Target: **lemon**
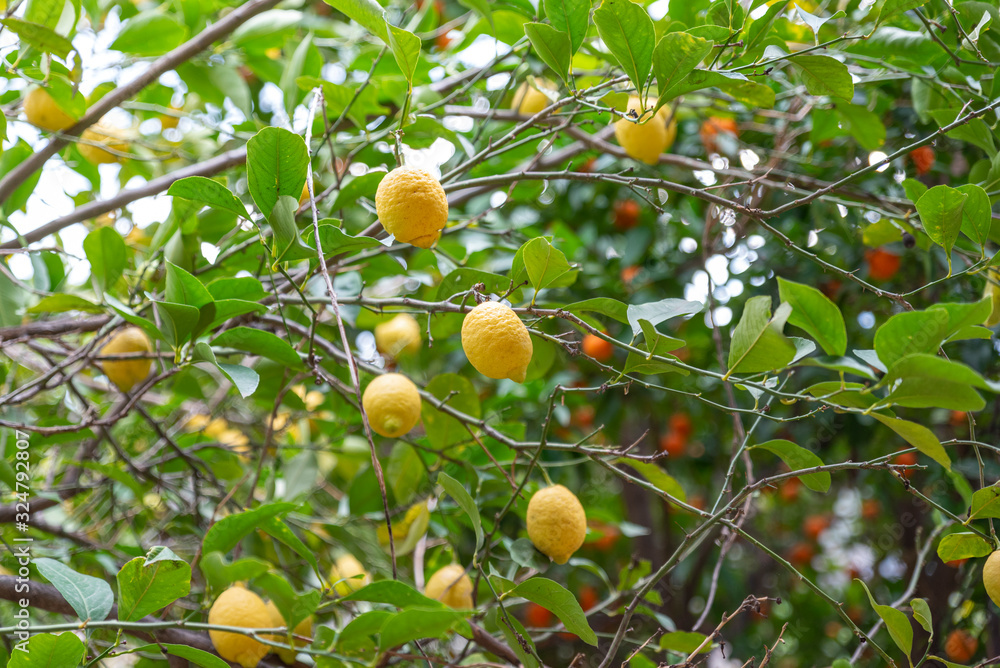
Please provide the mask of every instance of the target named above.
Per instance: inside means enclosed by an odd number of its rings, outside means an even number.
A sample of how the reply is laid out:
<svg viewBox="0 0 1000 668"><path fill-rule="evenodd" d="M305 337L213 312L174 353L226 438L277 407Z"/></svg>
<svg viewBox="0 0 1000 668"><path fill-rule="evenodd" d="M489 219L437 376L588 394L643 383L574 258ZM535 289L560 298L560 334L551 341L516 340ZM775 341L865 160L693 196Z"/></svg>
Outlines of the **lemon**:
<svg viewBox="0 0 1000 668"><path fill-rule="evenodd" d="M532 357L533 347L527 328L511 308L499 302L488 301L474 307L464 318L461 335L463 349L471 364L482 374L493 379L509 379L519 383L524 383L527 369Z"/></svg>
<svg viewBox="0 0 1000 668"><path fill-rule="evenodd" d="M81 134L81 142L76 145L85 159L93 164L107 164L119 162L126 158L116 153L126 153L129 148L129 143L120 131L100 124L96 124Z"/></svg>
<svg viewBox="0 0 1000 668"><path fill-rule="evenodd" d="M366 388L362 397L362 403L371 427L376 433L389 438L396 438L409 432L420 420L421 402L420 396L415 384L405 376L395 373L388 373L375 378Z"/></svg>
<svg viewBox="0 0 1000 668"><path fill-rule="evenodd" d="M983 297L991 299L992 309L991 313L983 324L988 327L993 327L1000 324L1000 271L991 268L988 272L988 280L984 290Z"/></svg>
<svg viewBox="0 0 1000 668"><path fill-rule="evenodd" d="M1000 606L1000 551L994 551L989 556L983 568L983 581L987 593L994 603Z"/></svg>
<svg viewBox="0 0 1000 668"><path fill-rule="evenodd" d="M404 353L414 354L420 350L422 341L420 326L414 317L408 314L399 314L390 320L376 325L374 332L377 350L387 357L395 358Z"/></svg>
<svg viewBox="0 0 1000 668"><path fill-rule="evenodd" d="M372 582L370 576L361 563L352 554L346 553L337 558L330 571L330 581L335 582L334 589L341 596L346 596ZM359 574L365 576L358 579Z"/></svg>
<svg viewBox="0 0 1000 668"><path fill-rule="evenodd" d="M267 601L266 608L271 620L269 626L274 627L287 627L286 621L279 610L272 601ZM311 615L300 622L291 633L297 636L312 637L313 619ZM280 649L274 648L275 652L284 663L291 664L295 662L296 652L290 649ZM289 644L289 638L285 636L269 635L268 640ZM292 638L290 644L297 647L306 646L307 642Z"/></svg>
<svg viewBox="0 0 1000 668"><path fill-rule="evenodd" d="M209 624L238 627L251 629L272 627L272 617L262 599L254 593L236 584L222 593L213 604L209 612L208 619ZM245 668L253 668L269 651L267 646L249 636L242 634L211 630L209 634L214 648L222 658L239 664Z"/></svg>
<svg viewBox="0 0 1000 668"><path fill-rule="evenodd" d="M439 239L441 231L447 223L448 205L445 193L439 181L426 170L404 166L392 170L380 182L375 195L376 210L383 227L398 240L422 248L429 248Z"/></svg>
<svg viewBox="0 0 1000 668"><path fill-rule="evenodd" d="M660 154L668 150L675 140L677 132L676 120L672 118L668 126L667 119L670 115L669 106L662 106L654 116L640 124L624 118L617 120L614 125L616 139L629 157L652 165L658 161ZM639 97L631 96L628 103L628 110L639 116L647 105L642 104Z"/></svg>
<svg viewBox="0 0 1000 668"><path fill-rule="evenodd" d="M438 600L455 609L470 609L474 607L473 592L473 583L460 564L451 564L440 569L433 574L426 584L424 595L430 598Z"/></svg>
<svg viewBox="0 0 1000 668"><path fill-rule="evenodd" d="M152 360L148 358L138 358L116 361L106 360L101 365L103 370L109 379L113 383L123 392L127 392L147 377L152 365ZM100 355L112 355L130 353L151 353L153 349L151 341L145 333L137 327L130 326L115 334L101 350Z"/></svg>
<svg viewBox="0 0 1000 668"><path fill-rule="evenodd" d="M419 501L409 508L401 520L394 520L392 525L393 533L393 543L392 547L397 557L412 552L420 538L424 536L429 525L430 513L426 501ZM380 544L386 551L390 551L388 524L381 522L376 529L377 538Z"/></svg>
<svg viewBox="0 0 1000 668"><path fill-rule="evenodd" d="M584 510L576 496L563 485L554 485L540 490L533 495L528 505L526 517L528 535L535 547L559 564L564 564L583 543L586 532L586 518Z"/></svg>
<svg viewBox="0 0 1000 668"><path fill-rule="evenodd" d="M57 104L54 98L45 90L41 88L34 88L24 97L23 108L28 122L38 127L51 131L63 131L76 123L77 119L64 112Z"/></svg>
<svg viewBox="0 0 1000 668"><path fill-rule="evenodd" d="M538 88L544 88L550 90L556 90L555 85L546 80L535 80L535 85L530 84L525 80L517 89L512 100L511 108L516 110L521 116L533 116L552 104L552 101Z"/></svg>

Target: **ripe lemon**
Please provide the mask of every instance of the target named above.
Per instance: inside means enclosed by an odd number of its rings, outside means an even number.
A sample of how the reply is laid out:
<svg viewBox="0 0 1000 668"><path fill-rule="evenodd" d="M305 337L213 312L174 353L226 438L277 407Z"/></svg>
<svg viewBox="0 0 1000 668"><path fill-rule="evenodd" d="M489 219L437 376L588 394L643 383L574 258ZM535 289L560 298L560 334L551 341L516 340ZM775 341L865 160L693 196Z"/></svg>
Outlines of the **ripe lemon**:
<svg viewBox="0 0 1000 668"><path fill-rule="evenodd" d="M404 353L414 354L420 350L422 341L420 326L414 317L408 314L399 314L390 320L376 325L374 333L377 348L380 353L388 357L395 358Z"/></svg>
<svg viewBox="0 0 1000 668"><path fill-rule="evenodd" d="M376 530L377 539L382 547L388 552L394 550L397 557L407 554L412 552L420 538L426 534L429 524L430 512L426 501L420 501L409 507L402 519L394 519L392 524L393 534L393 544L390 550L388 525L384 522L380 523Z"/></svg>
<svg viewBox="0 0 1000 668"><path fill-rule="evenodd" d="M542 489L535 493L529 502L526 517L528 535L535 547L559 564L565 564L575 551L583 544L586 531L586 518L584 510L576 496L563 485L554 485Z"/></svg>
<svg viewBox="0 0 1000 668"><path fill-rule="evenodd" d="M346 553L337 558L330 571L330 580L335 583L334 588L338 595L346 596L372 582L370 575L359 561L352 554ZM357 578L360 574L365 577Z"/></svg>
<svg viewBox="0 0 1000 668"><path fill-rule="evenodd" d="M994 551L989 556L983 568L983 581L987 593L994 603L1000 606L1000 551Z"/></svg>
<svg viewBox="0 0 1000 668"><path fill-rule="evenodd" d="M517 89L512 100L511 108L516 110L521 116L533 116L552 104L552 101L538 88L544 88L548 90L557 90L555 85L546 80L536 79L533 86L525 80Z"/></svg>
<svg viewBox="0 0 1000 668"><path fill-rule="evenodd" d="M272 617L262 599L254 593L236 584L222 593L213 604L209 612L208 624L246 628L272 628ZM254 668L261 659L269 653L269 647L247 635L213 630L209 634L214 648L222 658L239 664L245 668Z"/></svg>
<svg viewBox="0 0 1000 668"><path fill-rule="evenodd" d="M488 301L474 307L464 318L461 335L463 349L471 364L482 374L493 379L509 379L519 383L524 382L533 351L532 341L526 327L512 309L499 302Z"/></svg>
<svg viewBox="0 0 1000 668"><path fill-rule="evenodd" d="M988 273L988 281L985 287L983 295L984 298L988 297L991 299L992 311L984 323L986 327L993 327L1000 324L1000 271L991 268Z"/></svg>
<svg viewBox="0 0 1000 668"><path fill-rule="evenodd" d="M51 131L63 131L76 123L77 119L64 112L57 104L54 98L45 90L41 88L34 88L24 97L23 108L28 122L38 127Z"/></svg>
<svg viewBox="0 0 1000 668"><path fill-rule="evenodd" d="M81 142L76 145L85 159L93 164L107 164L120 162L126 158L117 154L129 151L129 143L124 137L122 131L100 124L96 124L81 134Z"/></svg>
<svg viewBox="0 0 1000 668"><path fill-rule="evenodd" d="M116 361L108 360L101 363L102 369L109 379L113 383L123 392L127 392L147 377L152 365L152 360L148 358L138 358ZM130 326L115 334L101 350L100 355L110 355L130 353L151 353L153 349L152 343L146 334L140 328Z"/></svg>
<svg viewBox="0 0 1000 668"><path fill-rule="evenodd" d="M451 564L440 569L432 575L426 584L424 595L430 598L438 600L455 609L470 609L474 607L473 592L473 583L460 564Z"/></svg>
<svg viewBox="0 0 1000 668"><path fill-rule="evenodd" d="M426 170L404 166L392 170L380 182L375 195L376 210L383 227L398 240L422 248L429 248L439 239L441 231L447 223L448 203L444 190L438 180Z"/></svg>
<svg viewBox="0 0 1000 668"><path fill-rule="evenodd" d="M274 627L287 627L286 621L279 610L272 601L268 601L265 605L271 620L269 626ZM311 615L299 623L292 632L293 635L311 637L313 629L313 619ZM284 663L291 664L295 662L296 652L290 649L279 649L275 648L275 652ZM267 639L277 642L282 642L289 644L288 636L269 635ZM296 647L306 646L308 642L292 638L290 643Z"/></svg>
<svg viewBox="0 0 1000 668"><path fill-rule="evenodd" d="M406 434L419 422L421 409L421 400L416 386L405 376L395 373L388 373L375 378L366 388L362 397L362 403L371 427L376 433L389 438L395 438Z"/></svg>
<svg viewBox="0 0 1000 668"><path fill-rule="evenodd" d="M651 165L657 162L660 155L671 147L676 137L677 131L676 120L672 118L668 127L667 119L670 115L670 107L665 105L658 110L653 118L646 120L641 124L623 118L616 121L614 126L616 139L628 156ZM631 96L628 103L628 110L640 116L644 108L638 96Z"/></svg>

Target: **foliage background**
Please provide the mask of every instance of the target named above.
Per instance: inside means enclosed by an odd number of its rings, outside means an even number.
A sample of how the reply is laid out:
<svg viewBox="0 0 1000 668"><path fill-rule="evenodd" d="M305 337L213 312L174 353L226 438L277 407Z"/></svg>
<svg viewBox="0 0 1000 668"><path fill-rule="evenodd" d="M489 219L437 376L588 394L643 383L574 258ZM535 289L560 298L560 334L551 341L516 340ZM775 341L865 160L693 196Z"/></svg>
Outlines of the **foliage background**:
<svg viewBox="0 0 1000 668"><path fill-rule="evenodd" d="M522 623L544 664L682 663L721 619L755 596L713 641L713 661L801 666L934 659L955 629L979 639L969 666L1000 654L1000 622L980 583L981 558L992 550L998 420L996 334L981 328L992 302L980 300L1000 232L991 209L997 182L994 75L1000 56L996 7L980 2L626 2L548 1L390 3L382 9L366 2L85 2L34 0L7 5L0 40L3 58L0 182L5 263L0 274L0 360L4 565L15 572L18 429L28 432L34 558L30 579L59 585L58 564L102 582L89 602L128 597L118 570L160 545L181 577L161 584L165 620L203 622L213 596L236 579L317 612L315 664L410 664L416 655L484 662L491 644L419 639L446 636L425 614L401 617L405 641L388 647L345 626L373 605L342 602L323 582L335 556L350 551L381 581L397 578L419 589L427 574L453 560L473 566L480 601L473 621L525 662L524 648L505 625ZM362 386L389 363L375 352L371 329L394 311L412 312L427 329L424 349L397 365L424 389L424 428L399 440L373 439L386 482L380 492L331 296L316 258L316 221L341 220L343 232L323 229L323 250ZM451 202L450 228L435 249L380 243L372 197L380 177L400 159L440 172ZM458 341L461 317L478 292L506 295L532 330L536 357L525 385L488 381L468 366ZM524 541L524 507L545 476L577 492L592 524L587 544L566 567L551 566ZM74 145L28 125L19 111L26 87L44 82L66 110L128 129L133 139L121 164L93 166ZM677 142L653 167L625 157L609 130L636 84L670 107L679 127ZM155 374L127 398L108 386L95 361L99 341L126 319L161 333ZM781 326L751 340L760 363L727 373L750 344L735 331L749 309L780 309L779 278L821 290L801 294L785 334L830 341L843 319L845 338L793 365ZM595 651L516 594L497 603L500 590L543 575L569 590L532 594L549 608L582 600L599 642ZM946 341L947 369L923 358L899 374L914 396L837 390L842 380L872 386L903 353L937 354ZM799 444L830 468L829 490L816 492L789 472L817 464L746 448L777 440ZM561 82L548 108L528 119L508 109L517 85L543 79ZM89 662L108 662L118 623L81 633ZM52 632L81 613L39 599L31 623ZM414 503L426 504L422 522L388 554L383 501L399 534ZM617 346L605 363L580 353L582 335L602 332ZM887 397L893 414L907 421L906 438L876 420L870 397ZM740 134L703 133L708 118L734 118ZM315 199L293 213L309 165ZM666 458L658 447L689 423L690 431ZM156 648L143 648L139 666L165 665ZM928 170L912 155L921 145L934 148ZM628 199L639 204L636 225L620 212ZM943 331L938 304L956 304ZM0 593L13 601L12 581L0 576ZM0 613L9 642L14 609ZM480 523L490 540L485 553L474 529ZM11 666L41 665L15 653ZM79 648L59 635L69 657Z"/></svg>

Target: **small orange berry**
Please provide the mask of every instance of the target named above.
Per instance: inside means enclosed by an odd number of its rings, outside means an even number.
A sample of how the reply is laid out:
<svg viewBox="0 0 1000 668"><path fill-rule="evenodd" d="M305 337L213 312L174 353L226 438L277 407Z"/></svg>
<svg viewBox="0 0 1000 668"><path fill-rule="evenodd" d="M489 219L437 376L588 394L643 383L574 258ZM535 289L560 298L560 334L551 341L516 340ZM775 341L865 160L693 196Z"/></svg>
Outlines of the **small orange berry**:
<svg viewBox="0 0 1000 668"><path fill-rule="evenodd" d="M585 354L593 358L599 362L606 362L613 356L614 347L612 343L604 339L593 334L587 333L582 340L582 349Z"/></svg>

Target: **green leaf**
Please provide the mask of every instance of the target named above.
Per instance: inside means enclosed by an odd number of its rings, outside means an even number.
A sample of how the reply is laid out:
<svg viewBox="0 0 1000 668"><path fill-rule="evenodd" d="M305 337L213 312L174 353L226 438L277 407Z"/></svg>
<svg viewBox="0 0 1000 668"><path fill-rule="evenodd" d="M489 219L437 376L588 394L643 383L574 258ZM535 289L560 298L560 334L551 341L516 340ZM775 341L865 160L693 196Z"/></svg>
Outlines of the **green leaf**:
<svg viewBox="0 0 1000 668"><path fill-rule="evenodd" d="M235 300L258 301L267 295L260 281L252 276L243 276L241 277L227 277L214 280L206 286L209 292L215 300Z"/></svg>
<svg viewBox="0 0 1000 668"><path fill-rule="evenodd" d="M875 349L879 359L887 368L904 356L915 353L923 353L934 354L949 335L950 325L950 313L943 309L929 309L925 311L910 311L896 314L879 327L874 338Z"/></svg>
<svg viewBox="0 0 1000 668"><path fill-rule="evenodd" d="M878 604L863 581L858 580L864 589L874 610L884 622L887 629L895 644L906 655L908 662L912 651L913 631L910 622L905 613L890 606Z"/></svg>
<svg viewBox="0 0 1000 668"><path fill-rule="evenodd" d="M284 107L289 117L294 115L296 105L302 94L295 84L296 80L301 76L311 49L313 49L313 36L311 32L299 42L281 75L279 86L284 93Z"/></svg>
<svg viewBox="0 0 1000 668"><path fill-rule="evenodd" d="M872 416L887 426L918 450L943 466L947 470L951 470L951 463L947 453L933 432L919 424L900 419L896 419L873 412Z"/></svg>
<svg viewBox="0 0 1000 668"><path fill-rule="evenodd" d="M644 354L630 351L626 360L625 373L641 373L645 375L654 375L667 372L678 373L687 376L689 371L663 361L651 359L652 354L680 361L675 356L668 354L672 351L685 346L685 341L660 334L649 321L642 319L639 323L644 335L644 342L638 347L646 352Z"/></svg>
<svg viewBox="0 0 1000 668"><path fill-rule="evenodd" d="M663 36L655 46L652 57L652 68L658 85L659 97L657 103L657 109L673 96L670 93L671 89L679 85L713 50L712 42L684 32L672 32Z"/></svg>
<svg viewBox="0 0 1000 668"><path fill-rule="evenodd" d="M628 323L627 311L629 307L622 302L611 298L599 297L572 303L563 307L563 310L576 314L588 312L600 313L609 317L621 323Z"/></svg>
<svg viewBox="0 0 1000 668"><path fill-rule="evenodd" d="M541 237L536 237L523 244L515 256L511 273L514 278L515 282L520 282L522 276L526 276L536 291L551 287L565 287L573 283L578 272L572 269L561 251L552 246L548 239Z"/></svg>
<svg viewBox="0 0 1000 668"><path fill-rule="evenodd" d="M778 277L780 301L789 303L793 308L787 324L801 328L812 336L829 355L844 356L846 352L847 341L846 328L843 317L836 305L819 290L813 287L790 281Z"/></svg>
<svg viewBox="0 0 1000 668"><path fill-rule="evenodd" d="M287 628L294 629L297 625L315 612L323 593L317 589L313 589L301 595L297 594L285 578L275 572L264 574L257 583L265 592L275 605L282 617Z"/></svg>
<svg viewBox="0 0 1000 668"><path fill-rule="evenodd" d="M98 621L106 619L114 603L114 595L109 584L104 580L79 573L59 562L49 558L34 558L33 563L40 574L54 586L73 609L82 621Z"/></svg>
<svg viewBox="0 0 1000 668"><path fill-rule="evenodd" d="M792 361L796 353L795 345L781 332L792 311L792 307L786 303L782 303L771 318L771 297L763 295L747 300L742 317L733 332L728 363L730 367L728 373L755 373L784 368Z"/></svg>
<svg viewBox="0 0 1000 668"><path fill-rule="evenodd" d="M215 180L200 176L192 176L174 182L167 191L167 195L200 202L218 209L231 212L244 219L251 220L244 204L229 190L222 184Z"/></svg>
<svg viewBox="0 0 1000 668"><path fill-rule="evenodd" d="M207 555L212 552L228 553L246 536L255 530L261 523L270 518L284 514L296 508L298 504L283 502L265 504L251 510L227 516L221 519L210 527L205 536L202 543L202 553Z"/></svg>
<svg viewBox="0 0 1000 668"><path fill-rule="evenodd" d="M928 0L885 0L877 6L878 13L876 16L876 27L896 15L923 6Z"/></svg>
<svg viewBox="0 0 1000 668"><path fill-rule="evenodd" d="M96 229L88 234L83 243L84 250L91 267L91 274L95 291L99 294L105 293L121 277L126 264L126 247L123 238L113 227L104 226Z"/></svg>
<svg viewBox="0 0 1000 668"><path fill-rule="evenodd" d="M892 386L892 390L886 399L902 406L917 408L940 408L965 411L978 411L985 407L985 400L973 387L988 389L988 385L976 371L960 363L933 355L919 353L905 356L896 361L879 384L881 386Z"/></svg>
<svg viewBox="0 0 1000 668"><path fill-rule="evenodd" d="M213 297L204 286L201 281L183 269L168 261L166 265L166 287L165 296L167 301L191 306L199 309L203 306L214 301Z"/></svg>
<svg viewBox="0 0 1000 668"><path fill-rule="evenodd" d="M701 633L685 631L674 631L664 634L660 639L659 644L660 648L680 653L685 655L689 655L700 647L707 637ZM700 653L708 653L712 648L714 643L710 642L705 644Z"/></svg>
<svg viewBox="0 0 1000 668"><path fill-rule="evenodd" d="M748 53L756 47L762 44L764 39L769 35L771 28L779 17L783 14L792 0L780 0L770 6L763 16L753 21L747 31L746 44L744 50Z"/></svg>
<svg viewBox="0 0 1000 668"><path fill-rule="evenodd" d="M655 302L651 302L638 305L629 305L626 310L626 317L635 338L642 332L641 320L646 320L654 327L669 319L695 314L703 310L704 306L701 302L670 298Z"/></svg>
<svg viewBox="0 0 1000 668"><path fill-rule="evenodd" d="M710 87L718 88L739 102L755 107L764 108L773 108L775 103L775 93L773 89L766 85L751 80L739 73L734 72L730 73L711 70L696 69L682 82L670 91L674 98L688 93Z"/></svg>
<svg viewBox="0 0 1000 668"><path fill-rule="evenodd" d="M233 384L244 398L253 394L259 383L259 375L252 369L239 365L219 363L210 345L202 341L195 344L193 352L193 358L195 362L207 362L217 367Z"/></svg>
<svg viewBox="0 0 1000 668"><path fill-rule="evenodd" d="M922 195L926 193L929 188L921 182L912 178L908 178L901 182L907 197L910 201L915 203Z"/></svg>
<svg viewBox="0 0 1000 668"><path fill-rule="evenodd" d="M470 635L471 631L461 612L449 609L410 609L388 618L380 630L380 640L379 647L384 650L390 649L414 640L425 638L436 638L441 636L458 623L465 631L465 635Z"/></svg>
<svg viewBox="0 0 1000 668"><path fill-rule="evenodd" d="M932 614L928 603L925 599L917 598L911 600L911 608L913 612L914 618L928 633L933 634Z"/></svg>
<svg viewBox="0 0 1000 668"><path fill-rule="evenodd" d="M430 610L444 607L443 603L427 597L409 585L400 581L384 580L367 585L340 600L347 601L363 601L388 604L402 609L415 608Z"/></svg>
<svg viewBox="0 0 1000 668"><path fill-rule="evenodd" d="M255 557L246 557L230 563L221 552L205 553L199 564L200 569L204 575L206 580L213 589L223 589L235 582L255 579L270 570L270 564Z"/></svg>
<svg viewBox="0 0 1000 668"><path fill-rule="evenodd" d="M154 308L162 324L161 330L163 336L169 345L176 350L186 342L199 323L201 316L199 309L185 304L166 302L154 302Z"/></svg>
<svg viewBox="0 0 1000 668"><path fill-rule="evenodd" d="M191 569L189 564L175 555L168 547L154 547L143 557L136 557L125 564L117 574L119 597L118 618L125 621L136 621L147 615L162 609L174 601L187 595L190 591Z"/></svg>
<svg viewBox="0 0 1000 668"><path fill-rule="evenodd" d="M799 67L802 73L806 88L810 94L818 96L834 96L848 101L852 99L854 94L854 87L852 78L846 66L838 60L829 56L817 55L803 55L791 58L790 62Z"/></svg>
<svg viewBox="0 0 1000 668"><path fill-rule="evenodd" d="M478 418L482 415L478 392L472 382L467 378L458 374L446 373L434 377L426 386L426 390L439 400L447 400L447 406L467 415ZM472 440L469 432L457 418L439 410L429 402L424 401L421 407L422 421L429 441L432 447L442 450L455 444Z"/></svg>
<svg viewBox="0 0 1000 668"><path fill-rule="evenodd" d="M803 359L797 362L797 366L813 366L827 369L847 374L851 374L861 376L872 381L876 380L876 376L871 370L869 366L865 365L850 357L829 357L823 356Z"/></svg>
<svg viewBox="0 0 1000 668"><path fill-rule="evenodd" d="M821 466L825 463L815 453L787 440L777 439L750 447L749 450L761 449L776 455L793 471ZM799 476L802 482L810 489L817 492L826 493L829 489L831 482L831 475L827 472L817 472Z"/></svg>
<svg viewBox="0 0 1000 668"><path fill-rule="evenodd" d="M260 529L266 533L290 548L310 565L315 573L320 576L319 566L314 551L307 546L288 526L283 520L276 516L261 520Z"/></svg>
<svg viewBox="0 0 1000 668"><path fill-rule="evenodd" d="M961 231L972 240L985 250L985 245L989 237L992 221L990 200L984 188L974 184L963 185L955 189L967 197L962 212Z"/></svg>
<svg viewBox="0 0 1000 668"><path fill-rule="evenodd" d="M237 327L224 331L212 341L213 345L231 347L270 359L290 368L302 368L303 364L298 354L291 345L271 332L247 327Z"/></svg>
<svg viewBox="0 0 1000 668"><path fill-rule="evenodd" d="M268 219L273 232L273 241L271 251L275 267L282 261L294 261L313 257L317 254L315 250L304 244L294 220L295 212L298 207L297 199L289 196L281 195L278 200Z"/></svg>
<svg viewBox="0 0 1000 668"><path fill-rule="evenodd" d="M380 182L388 173L384 171L372 171L353 178L343 184L338 192L333 204L331 210L336 211L346 208L362 197L373 198ZM412 130L412 125L408 130L408 135Z"/></svg>
<svg viewBox="0 0 1000 668"><path fill-rule="evenodd" d="M922 195L915 205L925 231L932 241L945 249L950 275L951 269L951 251L962 227L965 203L968 199L969 195L944 185L940 185L932 188Z"/></svg>
<svg viewBox="0 0 1000 668"><path fill-rule="evenodd" d="M441 485L445 492L449 494L468 516L473 526L476 537L476 553L482 546L484 538L479 510L474 499L464 486L446 473L440 472L437 478L437 483Z"/></svg>
<svg viewBox="0 0 1000 668"><path fill-rule="evenodd" d="M969 532L960 532L944 536L939 543L937 553L940 559L945 563L961 559L985 557L992 553L993 549L990 543L977 534Z"/></svg>
<svg viewBox="0 0 1000 668"><path fill-rule="evenodd" d="M342 651L350 651L364 645L370 641L370 637L378 633L388 620L398 614L384 610L372 610L360 614L349 622L338 636L336 648Z"/></svg>
<svg viewBox="0 0 1000 668"><path fill-rule="evenodd" d="M326 255L335 254L347 254L384 245L381 241L373 237L367 236L352 236L341 229L338 225L332 224L330 220L320 221L319 230L321 247ZM305 236L311 243L314 239L314 235L311 231Z"/></svg>
<svg viewBox="0 0 1000 668"><path fill-rule="evenodd" d="M490 24L491 30L495 35L496 31L493 12L490 7L489 0L458 0L459 4L475 11Z"/></svg>
<svg viewBox="0 0 1000 668"><path fill-rule="evenodd" d="M392 25L386 22L388 30L388 44L398 65L402 71L407 81L412 87L413 76L419 59L421 40L413 33L401 28Z"/></svg>
<svg viewBox="0 0 1000 668"><path fill-rule="evenodd" d="M382 7L374 0L326 0L326 2L365 28L373 34L381 38L383 42L388 44L387 25Z"/></svg>
<svg viewBox="0 0 1000 668"><path fill-rule="evenodd" d="M884 144L886 136L886 129L879 115L862 106L839 101L836 108L837 116L840 120L840 126L856 139L860 146L869 151L877 149Z"/></svg>
<svg viewBox="0 0 1000 668"><path fill-rule="evenodd" d="M616 463L627 466L639 473L659 489L682 501L686 501L686 494L683 488L677 480L658 465L651 462L643 462L627 458L620 458Z"/></svg>
<svg viewBox="0 0 1000 668"><path fill-rule="evenodd" d="M599 36L630 79L642 98L650 70L655 42L655 33L652 20L644 7L629 0L603 0L595 11L593 17Z"/></svg>
<svg viewBox="0 0 1000 668"><path fill-rule="evenodd" d="M55 29L66 5L65 0L28 0L23 18L27 21Z"/></svg>
<svg viewBox="0 0 1000 668"><path fill-rule="evenodd" d="M54 294L43 298L34 306L27 310L28 313L59 313L69 311L81 311L91 313L104 313L104 308L85 299L79 296L70 294Z"/></svg>
<svg viewBox="0 0 1000 668"><path fill-rule="evenodd" d="M144 12L128 20L110 47L114 50L138 56L159 56L178 46L186 40L188 35L187 27L169 14L163 13L157 9Z"/></svg>
<svg viewBox="0 0 1000 668"><path fill-rule="evenodd" d="M215 655L200 649L186 645L170 644L165 643L160 645L170 655L179 657L202 668L228 668L229 664Z"/></svg>
<svg viewBox="0 0 1000 668"><path fill-rule="evenodd" d="M584 42L589 28L591 4L591 0L543 0L543 6L547 17L555 29L569 36L571 54L576 53Z"/></svg>
<svg viewBox="0 0 1000 668"><path fill-rule="evenodd" d="M76 667L82 665L86 652L86 646L73 632L64 632L59 634L39 633L31 636L27 641L27 646L24 651L14 649L7 668L61 668Z"/></svg>
<svg viewBox="0 0 1000 668"><path fill-rule="evenodd" d="M4 26L19 37L24 43L33 47L44 53L51 53L64 60L74 48L70 40L57 33L48 27L17 18L0 19L0 25Z"/></svg>
<svg viewBox="0 0 1000 668"><path fill-rule="evenodd" d="M539 58L565 82L569 80L570 63L573 53L569 35L543 23L529 22L524 24L525 33Z"/></svg>
<svg viewBox="0 0 1000 668"><path fill-rule="evenodd" d="M1000 487L994 486L985 487L974 492L970 509L970 520L990 518L1000 518Z"/></svg>
<svg viewBox="0 0 1000 668"><path fill-rule="evenodd" d="M426 478L426 471L423 465L419 454L413 447L402 441L397 441L393 446L388 462L385 467L385 477L392 491L397 504L406 504L412 501L419 487Z"/></svg>
<svg viewBox="0 0 1000 668"><path fill-rule="evenodd" d="M516 597L521 597L533 602L545 608L558 617L568 631L576 635L584 642L592 646L597 646L597 636L591 628L583 611L574 595L559 584L549 579L538 577L533 577L521 583L505 595L505 598Z"/></svg>
<svg viewBox="0 0 1000 668"><path fill-rule="evenodd" d="M296 205L306 180L308 153L303 137L284 129L273 127L268 127L259 131L247 144L247 176L250 193L259 210L267 216L271 215L280 196L287 196L293 198Z"/></svg>

